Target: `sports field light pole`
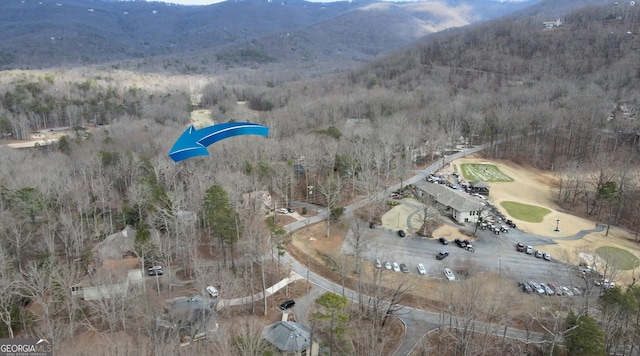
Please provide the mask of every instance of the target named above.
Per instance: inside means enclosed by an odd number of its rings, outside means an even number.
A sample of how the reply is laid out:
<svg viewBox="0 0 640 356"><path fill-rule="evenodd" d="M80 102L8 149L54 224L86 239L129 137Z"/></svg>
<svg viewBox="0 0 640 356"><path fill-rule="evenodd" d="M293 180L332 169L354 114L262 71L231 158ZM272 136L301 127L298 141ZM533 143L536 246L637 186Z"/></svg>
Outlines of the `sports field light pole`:
<svg viewBox="0 0 640 356"><path fill-rule="evenodd" d="M559 222L560 220L558 219L556 220L557 224L555 230L553 231L557 232L561 231L559 229Z"/></svg>

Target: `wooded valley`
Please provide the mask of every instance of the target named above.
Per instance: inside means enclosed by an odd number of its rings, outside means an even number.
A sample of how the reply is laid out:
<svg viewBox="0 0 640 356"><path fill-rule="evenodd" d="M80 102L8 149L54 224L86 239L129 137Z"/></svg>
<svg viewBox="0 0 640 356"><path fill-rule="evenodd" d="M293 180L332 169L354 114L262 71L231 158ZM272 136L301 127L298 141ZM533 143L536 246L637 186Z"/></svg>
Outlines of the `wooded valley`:
<svg viewBox="0 0 640 356"><path fill-rule="evenodd" d="M640 109L640 5L613 2L600 6L590 6L565 15L562 27L544 30L538 18L507 18L435 34L408 48L357 69L319 78L291 81L288 74L246 69L212 75L153 75L88 67L77 70L0 71L0 264L0 332L3 337L52 337L60 354L171 355L213 352L217 355L261 355L269 352L260 334L273 317L273 301L220 310L218 333L208 341L180 348L178 335L162 333L155 320L162 311L162 301L184 293L201 293L208 284L217 284L229 298L259 293L288 275L270 253L284 249L288 240L281 221L266 217L259 204L247 203L246 194L266 190L273 198L272 207L288 207L295 200L335 209L407 178L416 168L436 160L459 145L496 144L482 154L555 172L558 179L556 202L567 211L637 231L640 221L639 129ZM185 279L194 279L193 289L152 282L142 294L87 302L71 296L72 287L91 276L93 283L116 283L121 278L109 273L88 276L99 260L94 246L128 226L136 231L134 253L148 261L181 270ZM397 335L390 333L381 302L411 300L409 286L400 284L379 292L372 308L348 307L347 332L333 344L342 354L384 354L394 348ZM270 127L270 138L240 137L209 146L210 156L194 158L175 164L166 154L189 123L191 111L208 108L215 122L250 121ZM638 345L640 338L637 316L640 308L637 285L628 290L618 290L625 300L607 299L597 319L609 347ZM61 126L70 132L54 144L30 149L14 149L4 145ZM499 353L495 345L465 344L465 340L447 340L457 346L449 354ZM487 314L498 305L507 310L513 301L507 299L475 306ZM550 352L547 347L511 348L513 354ZM557 318L540 322L561 334L565 321ZM318 320L319 333L328 340L330 323ZM528 320L499 320L498 325L526 324L542 315ZM483 293L479 285L456 296L463 301L465 293ZM370 292L384 283L377 279L365 288ZM344 216L334 224L350 225L352 217ZM424 306L439 311L440 300ZM302 165L306 174L296 176L295 166ZM581 316L582 306L566 307ZM569 326L581 321L568 318Z"/></svg>

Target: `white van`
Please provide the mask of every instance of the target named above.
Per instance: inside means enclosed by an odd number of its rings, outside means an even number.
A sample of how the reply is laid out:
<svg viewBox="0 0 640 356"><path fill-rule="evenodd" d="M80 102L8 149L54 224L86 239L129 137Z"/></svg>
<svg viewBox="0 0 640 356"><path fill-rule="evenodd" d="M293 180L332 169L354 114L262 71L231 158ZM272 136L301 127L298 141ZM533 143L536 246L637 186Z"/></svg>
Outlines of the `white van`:
<svg viewBox="0 0 640 356"><path fill-rule="evenodd" d="M206 286L206 291L212 298L216 298L219 297L219 293L217 289L216 288L212 286L208 286L207 288Z"/></svg>

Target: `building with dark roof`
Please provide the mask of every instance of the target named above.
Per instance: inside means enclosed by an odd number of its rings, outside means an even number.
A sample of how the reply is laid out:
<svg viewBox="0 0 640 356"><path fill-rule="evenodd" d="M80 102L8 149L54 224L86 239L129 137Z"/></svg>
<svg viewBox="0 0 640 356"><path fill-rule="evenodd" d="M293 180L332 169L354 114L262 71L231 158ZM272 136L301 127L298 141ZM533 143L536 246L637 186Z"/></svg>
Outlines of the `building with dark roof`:
<svg viewBox="0 0 640 356"><path fill-rule="evenodd" d="M158 319L158 325L175 330L180 336L185 337L190 340L194 340L206 337L217 330L217 318L216 307L218 300L196 295L195 296L178 298L172 300L165 310L165 314Z"/></svg>
<svg viewBox="0 0 640 356"><path fill-rule="evenodd" d="M281 355L287 355L298 356L307 355L318 356L319 345L317 341L311 341L311 330L305 326L296 322L280 321L264 327L262 337L279 350Z"/></svg>

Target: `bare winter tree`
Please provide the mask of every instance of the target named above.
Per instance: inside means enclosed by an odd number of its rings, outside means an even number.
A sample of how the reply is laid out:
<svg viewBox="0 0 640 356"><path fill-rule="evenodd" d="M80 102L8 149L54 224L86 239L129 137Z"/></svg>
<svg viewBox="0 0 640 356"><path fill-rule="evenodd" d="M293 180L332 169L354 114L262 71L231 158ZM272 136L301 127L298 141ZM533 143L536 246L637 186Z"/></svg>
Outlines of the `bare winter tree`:
<svg viewBox="0 0 640 356"><path fill-rule="evenodd" d="M41 309L40 319L37 320L41 335L56 338L64 335L65 330L56 316L59 312L61 308L59 301L65 297L58 284L55 277L59 268L51 259L40 262L31 261L24 267L24 282L22 285L22 290L23 296L31 299Z"/></svg>
<svg viewBox="0 0 640 356"><path fill-rule="evenodd" d="M328 238L330 235L330 227L332 216L331 212L338 204L340 200L340 196L342 188L342 181L339 175L331 174L322 181L318 183L318 191L323 197L325 201L327 211L326 222L326 237Z"/></svg>

